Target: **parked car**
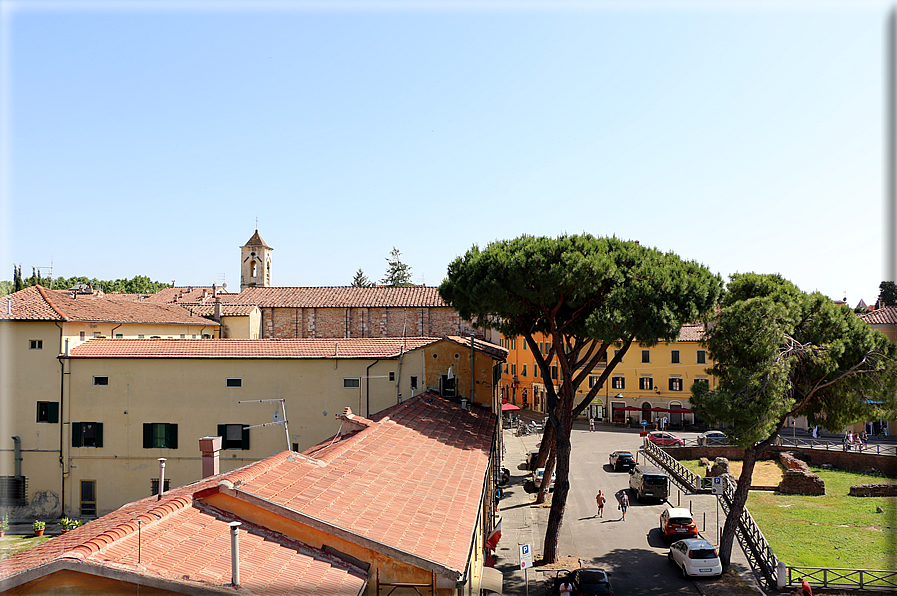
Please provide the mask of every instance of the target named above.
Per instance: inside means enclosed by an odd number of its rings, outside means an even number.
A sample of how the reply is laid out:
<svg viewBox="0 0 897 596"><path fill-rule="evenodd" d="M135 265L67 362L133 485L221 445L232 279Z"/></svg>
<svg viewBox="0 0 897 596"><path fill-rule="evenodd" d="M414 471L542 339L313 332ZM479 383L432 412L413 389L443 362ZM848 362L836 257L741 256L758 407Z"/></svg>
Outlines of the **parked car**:
<svg viewBox="0 0 897 596"><path fill-rule="evenodd" d="M662 446L684 446L684 440L677 436L667 432L661 431L653 431L648 434L648 440L653 443Z"/></svg>
<svg viewBox="0 0 897 596"><path fill-rule="evenodd" d="M539 468L533 471L532 476L532 480L536 488L541 488L542 483L545 471L545 468ZM555 486L556 474L553 472L550 482L549 486L549 490L553 490Z"/></svg>
<svg viewBox="0 0 897 596"><path fill-rule="evenodd" d="M667 508L660 516L660 528L666 539L695 538L699 537L697 527L689 510L684 508Z"/></svg>
<svg viewBox="0 0 897 596"><path fill-rule="evenodd" d="M707 540L697 538L677 541L671 545L668 555L668 559L680 567L683 577L695 577L720 576L722 572L722 566L717 552Z"/></svg>
<svg viewBox="0 0 897 596"><path fill-rule="evenodd" d="M581 568L570 572L563 570L557 572L554 584L553 593L558 594L561 583L570 583L573 589L572 594L576 596L614 596L614 591L610 579L610 573L601 569L591 568Z"/></svg>
<svg viewBox="0 0 897 596"><path fill-rule="evenodd" d="M634 492L636 500L641 501L647 499L652 499L661 502L666 500L669 495L669 478L665 472L656 467L648 465L638 465L630 471L630 489Z"/></svg>
<svg viewBox="0 0 897 596"><path fill-rule="evenodd" d="M629 451L613 451L609 457L609 464L615 471L626 470L634 468L636 464L633 454Z"/></svg>
<svg viewBox="0 0 897 596"><path fill-rule="evenodd" d="M712 430L701 434L697 438L699 446L720 445L729 445L728 437L722 431Z"/></svg>

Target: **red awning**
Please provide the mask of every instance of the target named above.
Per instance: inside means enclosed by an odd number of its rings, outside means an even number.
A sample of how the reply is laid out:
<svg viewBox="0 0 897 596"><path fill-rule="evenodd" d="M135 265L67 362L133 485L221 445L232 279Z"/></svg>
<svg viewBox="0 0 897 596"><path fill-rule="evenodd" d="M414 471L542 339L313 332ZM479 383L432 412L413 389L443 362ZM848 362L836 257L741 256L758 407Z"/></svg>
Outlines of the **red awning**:
<svg viewBox="0 0 897 596"><path fill-rule="evenodd" d="M514 411L519 410L521 409L517 406L512 404L507 403L503 403L502 406L502 411Z"/></svg>

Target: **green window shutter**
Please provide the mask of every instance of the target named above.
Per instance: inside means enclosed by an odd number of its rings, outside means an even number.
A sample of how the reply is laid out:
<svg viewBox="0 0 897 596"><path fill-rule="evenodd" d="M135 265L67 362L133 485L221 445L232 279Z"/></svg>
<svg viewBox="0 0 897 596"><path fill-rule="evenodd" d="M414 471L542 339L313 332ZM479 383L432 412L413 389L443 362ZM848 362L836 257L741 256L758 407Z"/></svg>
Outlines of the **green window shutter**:
<svg viewBox="0 0 897 596"><path fill-rule="evenodd" d="M96 447L98 448L103 447L103 424L98 422L99 423L95 423L96 431Z"/></svg>
<svg viewBox="0 0 897 596"><path fill-rule="evenodd" d="M225 449L227 448L226 441L226 425L222 424L217 424L217 433L222 439L222 448Z"/></svg>
<svg viewBox="0 0 897 596"><path fill-rule="evenodd" d="M247 451L250 447L249 428L244 427L242 430L242 449Z"/></svg>
<svg viewBox="0 0 897 596"><path fill-rule="evenodd" d="M50 402L48 410L48 423L59 423L59 402Z"/></svg>
<svg viewBox="0 0 897 596"><path fill-rule="evenodd" d="M168 424L167 427L168 430L167 435L167 444L170 449L178 449L178 441L177 424Z"/></svg>
<svg viewBox="0 0 897 596"><path fill-rule="evenodd" d="M146 449L153 448L153 427L152 423L143 423L143 448Z"/></svg>
<svg viewBox="0 0 897 596"><path fill-rule="evenodd" d="M72 447L82 447L81 422L76 422L71 424L72 434Z"/></svg>

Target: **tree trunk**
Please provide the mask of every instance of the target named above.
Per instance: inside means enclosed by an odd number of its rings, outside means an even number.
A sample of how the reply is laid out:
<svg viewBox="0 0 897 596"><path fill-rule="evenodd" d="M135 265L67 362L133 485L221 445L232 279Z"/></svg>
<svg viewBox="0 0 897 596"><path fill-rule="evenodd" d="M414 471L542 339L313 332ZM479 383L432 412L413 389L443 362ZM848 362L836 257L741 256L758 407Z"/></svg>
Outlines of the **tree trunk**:
<svg viewBox="0 0 897 596"><path fill-rule="evenodd" d="M565 511L567 497L569 490L569 471L571 448L571 443L562 433L558 433L556 444L556 481L543 548L543 563L556 563L558 558L558 546L560 530Z"/></svg>
<svg viewBox="0 0 897 596"><path fill-rule="evenodd" d="M540 450L533 467L536 469L540 467L547 467L547 462L550 454L553 450L553 447L556 440L554 426L549 419L546 423L543 433L542 440L540 446Z"/></svg>
<svg viewBox="0 0 897 596"><path fill-rule="evenodd" d="M719 549L719 556L725 572L729 567L738 523L746 505L752 480L752 474L760 452L756 445L745 449L742 470L738 480L730 509L724 527Z"/></svg>
<svg viewBox="0 0 897 596"><path fill-rule="evenodd" d="M545 470L542 483L539 489L535 503L540 504L544 503L547 497L551 484L550 480L551 474L555 473L556 463L556 449L551 449L548 459L544 466ZM536 469L539 467L544 467L542 466L537 466Z"/></svg>

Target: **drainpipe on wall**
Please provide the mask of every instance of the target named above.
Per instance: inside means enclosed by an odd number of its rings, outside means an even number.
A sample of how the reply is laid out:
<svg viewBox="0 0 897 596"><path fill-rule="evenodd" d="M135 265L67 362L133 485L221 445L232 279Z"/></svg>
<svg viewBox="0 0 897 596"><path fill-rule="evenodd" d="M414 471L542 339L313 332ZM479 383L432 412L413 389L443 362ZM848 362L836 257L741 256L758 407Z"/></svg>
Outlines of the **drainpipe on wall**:
<svg viewBox="0 0 897 596"><path fill-rule="evenodd" d="M470 403L474 402L474 386L475 382L474 377L474 365L475 361L474 346L474 337L471 332L470 339Z"/></svg>
<svg viewBox="0 0 897 596"><path fill-rule="evenodd" d="M404 352L404 344L400 348L400 352L398 360L398 364L395 384L396 396L397 404L401 402L400 384L401 380L401 375Z"/></svg>
<svg viewBox="0 0 897 596"><path fill-rule="evenodd" d="M13 436L11 437L14 442L14 472L16 480L20 480L22 476L22 461L23 459L21 453L21 440L19 436Z"/></svg>
<svg viewBox="0 0 897 596"><path fill-rule="evenodd" d="M366 412L365 417L369 418L370 414L370 392L369 388L370 376L369 372L372 367L378 363L380 359L379 358L376 360L366 368Z"/></svg>
<svg viewBox="0 0 897 596"><path fill-rule="evenodd" d="M65 483L67 475L65 467L64 448L65 444L64 437L64 430L67 419L64 408L65 370L65 364L69 354L68 338L63 340L63 328L59 323L55 323L59 329L60 335L60 344L64 343L64 347L63 356L59 357L60 365L60 391L59 414L59 460L61 472L60 483L61 489L60 491L61 515L65 516Z"/></svg>

